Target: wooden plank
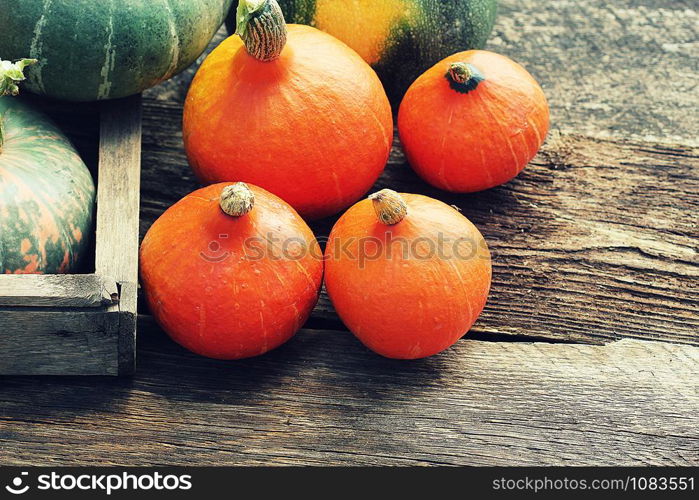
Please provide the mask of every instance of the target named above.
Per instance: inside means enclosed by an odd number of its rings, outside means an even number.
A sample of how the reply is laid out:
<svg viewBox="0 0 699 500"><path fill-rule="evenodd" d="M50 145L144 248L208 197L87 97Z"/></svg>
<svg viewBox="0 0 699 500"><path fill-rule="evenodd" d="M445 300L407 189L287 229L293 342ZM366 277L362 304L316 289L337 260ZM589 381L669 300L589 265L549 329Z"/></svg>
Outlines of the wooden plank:
<svg viewBox="0 0 699 500"><path fill-rule="evenodd" d="M388 167L373 189L389 188L428 195L457 206L482 230L494 256L494 282L487 308L475 328L480 332L558 340L599 343L620 338L665 340L699 345L699 290L695 285L699 272L697 245L699 238L699 148L591 139L580 136L554 134L532 164L515 180L506 185L474 195L454 195L429 188L413 174L396 139ZM141 235L168 206L198 187L183 153L180 133L181 110L175 102L146 99ZM342 328L324 293L313 317L316 326ZM326 237L336 217L311 224L320 240Z"/></svg>
<svg viewBox="0 0 699 500"><path fill-rule="evenodd" d="M543 2L539 0L500 0L496 27L486 48L508 55L524 65L541 83L550 101L553 127L564 132L619 139L699 146L699 115L696 111L699 64L699 11L696 0L559 0Z"/></svg>
<svg viewBox="0 0 699 500"><path fill-rule="evenodd" d="M51 309L28 312L26 308L12 309L2 308L0 314L0 375L118 375L117 355L118 351L118 337L109 327L113 315L106 313L104 309Z"/></svg>
<svg viewBox="0 0 699 500"><path fill-rule="evenodd" d="M119 340L118 345L118 374L121 376L133 375L136 368L136 347L138 284L125 282L120 285L120 300L118 304L109 311L115 311L118 306L118 322L116 326L118 333Z"/></svg>
<svg viewBox="0 0 699 500"><path fill-rule="evenodd" d="M111 304L119 299L115 280L92 274L87 275L6 275L0 276L0 306L47 307L100 307Z"/></svg>
<svg viewBox="0 0 699 500"><path fill-rule="evenodd" d="M131 375L135 369L136 314L138 273L139 219L141 160L141 96L134 96L130 98L103 103L101 122L98 206L97 225L96 272L115 277L119 287L119 302L108 309L108 329L116 338L117 375Z"/></svg>
<svg viewBox="0 0 699 500"><path fill-rule="evenodd" d="M514 465L699 465L699 347L626 340L603 346L566 345L545 343L464 341L440 356L411 363L386 360L366 351L350 334L334 331L303 331L287 345L263 357L239 362L219 362L191 355L171 342L146 322L140 323L139 370L134 379L106 381L4 378L0 399L0 464L87 465L97 461L105 465Z"/></svg>
<svg viewBox="0 0 699 500"><path fill-rule="evenodd" d="M128 98L103 103L100 130L100 151L98 180L96 238L96 273L114 277L118 283L125 282L136 283L138 271L138 231L141 143L141 100L140 95Z"/></svg>

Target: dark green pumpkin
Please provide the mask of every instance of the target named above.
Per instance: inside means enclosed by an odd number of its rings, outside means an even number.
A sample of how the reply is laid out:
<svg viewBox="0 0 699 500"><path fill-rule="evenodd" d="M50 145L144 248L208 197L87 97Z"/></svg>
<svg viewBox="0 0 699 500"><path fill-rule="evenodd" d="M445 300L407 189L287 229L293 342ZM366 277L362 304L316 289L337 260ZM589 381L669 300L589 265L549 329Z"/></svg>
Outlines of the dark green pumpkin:
<svg viewBox="0 0 699 500"><path fill-rule="evenodd" d="M93 222L95 188L90 172L69 141L47 117L19 99L6 97L0 99L0 114L4 127L4 143L0 152L0 273L67 273L76 269L89 241Z"/></svg>
<svg viewBox="0 0 699 500"><path fill-rule="evenodd" d="M28 79L24 88L33 92L67 100L82 101L117 98L135 94L171 77L191 65L206 47L221 24L233 0L0 0L0 56L8 61L28 56L39 60L38 64L27 71Z"/></svg>
<svg viewBox="0 0 699 500"><path fill-rule="evenodd" d="M389 96L394 104L398 103L407 89L417 77L440 60L456 52L483 47L493 28L498 0L278 0L289 23L309 24L329 33L344 41L373 66L382 80ZM234 29L235 23L232 14L227 21L229 30Z"/></svg>

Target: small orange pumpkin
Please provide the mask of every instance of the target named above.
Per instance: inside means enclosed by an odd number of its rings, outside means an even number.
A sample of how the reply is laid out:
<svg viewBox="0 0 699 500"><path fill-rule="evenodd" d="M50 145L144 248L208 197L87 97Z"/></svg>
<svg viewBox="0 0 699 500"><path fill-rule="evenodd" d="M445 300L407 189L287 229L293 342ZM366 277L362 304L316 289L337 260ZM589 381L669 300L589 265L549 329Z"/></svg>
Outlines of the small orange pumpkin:
<svg viewBox="0 0 699 500"><path fill-rule="evenodd" d="M418 78L408 90L399 108L398 123L400 137L409 163L420 177L433 186L452 192L475 192L503 184L516 176L536 154L545 140L549 125L549 110L546 98L540 86L524 68L506 57L488 51L474 50L455 54L438 63Z"/></svg>
<svg viewBox="0 0 699 500"><path fill-rule="evenodd" d="M334 214L349 206L369 190L385 166L392 145L393 119L388 99L376 74L362 58L339 40L314 28L298 25L286 25L276 0L241 0L238 11L238 35L228 38L208 56L197 73L189 91L184 108L184 141L190 164L201 182L244 181L258 185L281 197L306 218L320 218Z"/></svg>
<svg viewBox="0 0 699 500"><path fill-rule="evenodd" d="M491 282L491 261L487 246L478 229L455 209L437 200L416 194L399 194L389 190L384 190L352 206L338 221L331 232L326 249L325 280L327 291L338 314L345 324L369 349L389 358L412 359L430 356L450 347L470 329L485 305Z"/></svg>
<svg viewBox="0 0 699 500"><path fill-rule="evenodd" d="M322 253L311 230L290 206L277 197L256 186L223 183L209 186L193 192L168 209L150 228L142 243L140 253L141 280L150 309L160 325L177 343L198 354L219 359L239 359L262 354L288 341L308 318L317 301L323 274Z"/></svg>

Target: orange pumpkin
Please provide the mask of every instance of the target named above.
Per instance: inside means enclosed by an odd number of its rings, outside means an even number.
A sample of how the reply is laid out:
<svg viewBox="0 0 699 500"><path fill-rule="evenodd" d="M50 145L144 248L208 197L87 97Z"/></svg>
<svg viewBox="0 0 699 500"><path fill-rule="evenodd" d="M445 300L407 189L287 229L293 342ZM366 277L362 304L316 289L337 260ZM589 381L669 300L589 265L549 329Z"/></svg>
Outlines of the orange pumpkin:
<svg viewBox="0 0 699 500"><path fill-rule="evenodd" d="M455 54L438 63L417 79L409 89L399 109L398 122L400 137L409 163L420 177L433 186L452 192L474 192L500 185L514 178L536 154L545 140L549 125L549 110L545 95L536 81L524 68L506 57L491 52L475 50Z"/></svg>
<svg viewBox="0 0 699 500"><path fill-rule="evenodd" d="M202 182L243 181L258 185L281 197L306 218L320 218L339 212L360 198L373 184L385 166L392 142L393 124L389 102L376 74L362 58L340 41L314 28L298 25L286 25L276 0L241 0L238 12L238 32L242 35L228 38L208 56L196 75L188 94L184 110L184 141L189 160L195 173Z"/></svg>
<svg viewBox="0 0 699 500"><path fill-rule="evenodd" d="M144 238L140 252L141 280L150 309L160 325L177 343L198 354L219 359L237 359L260 355L286 342L306 321L317 301L323 274L322 254L312 231L290 206L277 197L258 187L224 183L209 186L193 192L168 209L153 225Z"/></svg>
<svg viewBox="0 0 699 500"><path fill-rule="evenodd" d="M348 328L370 349L389 358L412 359L430 356L450 347L470 329L485 305L491 282L491 261L487 245L477 228L456 210L440 201L416 194L399 194L389 190L383 190L349 209L338 221L331 232L326 249L325 280L327 291L338 314Z"/></svg>

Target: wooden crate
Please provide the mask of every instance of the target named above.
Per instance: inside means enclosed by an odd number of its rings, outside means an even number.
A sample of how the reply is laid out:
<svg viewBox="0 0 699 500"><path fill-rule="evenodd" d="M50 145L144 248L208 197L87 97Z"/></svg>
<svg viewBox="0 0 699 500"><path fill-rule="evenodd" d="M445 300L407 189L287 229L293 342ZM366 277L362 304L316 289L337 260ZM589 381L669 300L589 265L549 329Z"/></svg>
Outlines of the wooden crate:
<svg viewBox="0 0 699 500"><path fill-rule="evenodd" d="M96 165L92 165L97 178L97 205L94 244L94 266L90 265L90 274L52 275L0 275L0 375L126 375L134 373L137 297L138 239L141 138L141 97L135 97L85 106L46 104L56 114L91 113L100 131L92 130L92 147L96 150Z"/></svg>

